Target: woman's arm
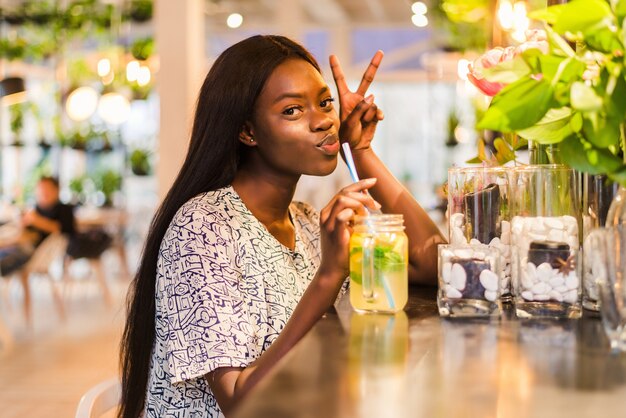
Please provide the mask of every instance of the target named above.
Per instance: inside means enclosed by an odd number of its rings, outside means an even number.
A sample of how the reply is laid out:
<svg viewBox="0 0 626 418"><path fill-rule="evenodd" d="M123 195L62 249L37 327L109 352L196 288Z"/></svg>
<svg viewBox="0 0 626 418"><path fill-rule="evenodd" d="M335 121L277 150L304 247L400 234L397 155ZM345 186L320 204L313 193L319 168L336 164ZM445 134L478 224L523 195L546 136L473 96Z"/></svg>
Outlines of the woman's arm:
<svg viewBox="0 0 626 418"><path fill-rule="evenodd" d="M375 184L376 180L368 179L347 186L321 211L320 216L322 259L320 267L284 328L276 339L266 351L246 368L225 367L217 369L207 374L206 378L223 414L228 415L241 400L272 368L313 326L332 305L345 279L349 275L348 262L348 247L351 232L348 223L355 213L365 214L365 206L372 208L378 207L372 198L364 192Z"/></svg>
<svg viewBox="0 0 626 418"><path fill-rule="evenodd" d="M375 105L373 96L363 97L374 78L377 69L382 59L382 52L378 51L367 69L357 90L353 93L347 87L344 75L338 60L335 56L331 56L330 64L340 97L342 123L340 133L341 141L350 143L357 171L361 177L374 177L378 179L377 185L370 190L375 199L382 204L382 211L388 213L403 214L407 234L409 238L409 278L412 283L435 284L437 273L437 245L446 242L438 228L409 192L392 174L373 151L370 145L378 123L383 117L383 112Z"/></svg>
<svg viewBox="0 0 626 418"><path fill-rule="evenodd" d="M372 150L373 149L355 150L353 154L355 164L360 175L366 177L377 177L377 186L371 189L371 194L382 206L382 211L386 213L403 214L407 234L409 238L409 278L412 283L431 284L436 284L437 274L437 245L446 242L438 228L425 211L418 203L407 189L398 181Z"/></svg>

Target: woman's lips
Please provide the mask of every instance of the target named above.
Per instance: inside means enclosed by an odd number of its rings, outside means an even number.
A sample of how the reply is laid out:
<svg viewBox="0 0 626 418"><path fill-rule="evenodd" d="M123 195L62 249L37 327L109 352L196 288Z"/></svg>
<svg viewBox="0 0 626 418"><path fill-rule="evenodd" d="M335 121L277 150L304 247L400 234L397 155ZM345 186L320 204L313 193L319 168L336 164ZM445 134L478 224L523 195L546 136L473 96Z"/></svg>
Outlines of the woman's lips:
<svg viewBox="0 0 626 418"><path fill-rule="evenodd" d="M327 155L337 155L339 151L340 147L340 143L337 134L329 134L316 146Z"/></svg>
<svg viewBox="0 0 626 418"><path fill-rule="evenodd" d="M332 143L327 143L319 147L323 152L329 155L337 155L339 151L340 147L340 145L339 141L336 141Z"/></svg>

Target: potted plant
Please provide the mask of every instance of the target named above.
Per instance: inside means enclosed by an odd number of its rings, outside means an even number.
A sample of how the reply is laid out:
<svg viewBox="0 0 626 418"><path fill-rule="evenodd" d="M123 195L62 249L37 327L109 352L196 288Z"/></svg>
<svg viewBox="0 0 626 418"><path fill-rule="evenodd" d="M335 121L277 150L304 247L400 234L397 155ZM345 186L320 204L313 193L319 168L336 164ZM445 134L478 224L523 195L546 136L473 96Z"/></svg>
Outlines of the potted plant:
<svg viewBox="0 0 626 418"><path fill-rule="evenodd" d="M113 197L115 193L121 190L122 180L121 174L111 169L107 169L96 173L93 177L94 184L97 190L103 193L104 197L104 206L113 206Z"/></svg>
<svg viewBox="0 0 626 418"><path fill-rule="evenodd" d="M131 170L135 175L140 176L144 176L148 175L152 173L152 165L150 159L150 152L145 149L137 148L132 151L129 157L130 164Z"/></svg>
<svg viewBox="0 0 626 418"><path fill-rule="evenodd" d="M137 39L132 43L131 48L131 53L134 58L140 61L144 61L148 59L153 53L154 49L154 39L151 37L146 37Z"/></svg>
<svg viewBox="0 0 626 418"><path fill-rule="evenodd" d="M131 0L126 14L132 21L140 23L148 21L152 18L153 10L153 4L152 0Z"/></svg>
<svg viewBox="0 0 626 418"><path fill-rule="evenodd" d="M11 145L17 147L23 146L23 142L21 136L24 124L24 105L21 103L17 103L9 106L10 118L10 124L11 130L14 135L14 139Z"/></svg>
<svg viewBox="0 0 626 418"><path fill-rule="evenodd" d="M531 13L531 17L544 22L545 33L534 32L528 45L522 48L503 49L495 64L488 56L493 50L481 58L470 74L479 87L496 87L494 98L478 125L479 129L488 129L516 135L531 142L546 145L558 144L560 156L563 162L580 171L593 174L606 174L613 180L626 186L626 165L623 158L626 106L626 67L623 23L626 16L626 0L574 0L567 3ZM575 43L576 49L569 44Z"/></svg>

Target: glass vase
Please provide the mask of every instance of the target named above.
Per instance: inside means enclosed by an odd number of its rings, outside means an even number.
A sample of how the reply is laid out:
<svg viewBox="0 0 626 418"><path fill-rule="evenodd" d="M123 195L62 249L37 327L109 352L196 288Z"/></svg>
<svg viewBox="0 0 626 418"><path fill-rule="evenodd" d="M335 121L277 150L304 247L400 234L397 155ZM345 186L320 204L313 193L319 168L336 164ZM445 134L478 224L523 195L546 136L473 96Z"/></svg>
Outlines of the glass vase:
<svg viewBox="0 0 626 418"><path fill-rule="evenodd" d="M508 168L500 167L453 167L448 170L448 185L449 241L452 246L470 248L480 251L484 251L482 247L487 246L495 248L500 257L497 274L500 278L499 293L503 301L511 301L510 285L511 269L510 233L509 200L510 196L508 184Z"/></svg>
<svg viewBox="0 0 626 418"><path fill-rule="evenodd" d="M582 307L588 310L598 311L600 301L597 283L600 270L599 260L597 250L597 237L590 236L590 232L606 226L609 210L614 198L618 195L619 187L617 183L610 181L606 175L602 174L593 175L584 173L581 177L582 185L582 218L583 258L583 286Z"/></svg>
<svg viewBox="0 0 626 418"><path fill-rule="evenodd" d="M579 189L574 170L562 165L534 165L536 166L517 167L510 171L510 209L512 217L511 227L512 247L512 280L516 313L519 318L577 318L581 316L581 304L580 300L581 288L578 260L580 243L579 230L580 217L579 206Z"/></svg>

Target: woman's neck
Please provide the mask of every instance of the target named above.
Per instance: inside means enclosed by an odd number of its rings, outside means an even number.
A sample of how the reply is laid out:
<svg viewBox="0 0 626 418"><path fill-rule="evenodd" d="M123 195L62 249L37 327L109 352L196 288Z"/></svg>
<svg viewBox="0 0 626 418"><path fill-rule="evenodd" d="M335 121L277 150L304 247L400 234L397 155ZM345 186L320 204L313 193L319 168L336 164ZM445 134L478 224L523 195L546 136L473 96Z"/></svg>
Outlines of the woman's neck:
<svg viewBox="0 0 626 418"><path fill-rule="evenodd" d="M289 222L289 206L293 198L298 179L294 178L288 179L283 177L262 175L248 171L242 167L237 173L233 179L232 186L245 204L255 217L268 227L277 223Z"/></svg>

